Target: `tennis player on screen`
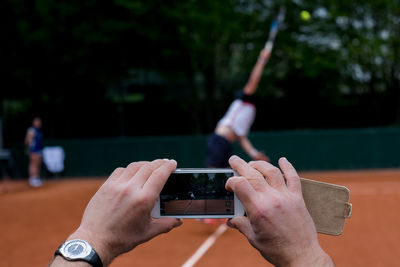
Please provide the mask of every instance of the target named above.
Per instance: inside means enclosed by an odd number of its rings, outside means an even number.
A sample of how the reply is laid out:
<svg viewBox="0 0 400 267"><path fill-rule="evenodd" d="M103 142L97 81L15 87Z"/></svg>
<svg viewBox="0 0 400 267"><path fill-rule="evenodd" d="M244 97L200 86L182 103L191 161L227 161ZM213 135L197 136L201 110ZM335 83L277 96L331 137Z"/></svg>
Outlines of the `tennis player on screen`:
<svg viewBox="0 0 400 267"><path fill-rule="evenodd" d="M243 90L241 92L239 97L233 101L228 110L221 120L218 123L214 132L209 138L207 146L207 155L206 164L208 167L221 168L229 167L228 159L233 153L233 143L238 141L242 149L254 160L262 160L269 161L269 159L263 152L256 149L248 138L247 136L255 118L256 112L255 98L254 94L256 91L265 66L270 56L270 52L264 48L260 53L257 61L253 69L249 79Z"/></svg>

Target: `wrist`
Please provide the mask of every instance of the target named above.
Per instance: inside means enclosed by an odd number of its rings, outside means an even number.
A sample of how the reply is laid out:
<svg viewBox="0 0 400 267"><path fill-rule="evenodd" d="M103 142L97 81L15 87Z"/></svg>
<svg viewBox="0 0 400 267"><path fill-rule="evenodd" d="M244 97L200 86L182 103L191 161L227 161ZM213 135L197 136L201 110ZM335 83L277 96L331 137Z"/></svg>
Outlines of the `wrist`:
<svg viewBox="0 0 400 267"><path fill-rule="evenodd" d="M82 261L69 261L59 255L56 255L53 260L49 266L49 267L56 266L65 266L82 267L92 267L88 262Z"/></svg>
<svg viewBox="0 0 400 267"><path fill-rule="evenodd" d="M67 242L69 240L76 239L80 239L84 240L90 244L93 248L95 250L104 266L108 266L115 257L113 255L112 257L111 249L108 249L107 244L100 239L99 239L97 235L96 237L80 228L79 228L67 238Z"/></svg>
<svg viewBox="0 0 400 267"><path fill-rule="evenodd" d="M334 267L335 265L332 260L330 256L321 249L323 248L318 247L317 249L311 250L307 253L307 252L301 254L301 256L294 259L291 263L287 264L287 266L298 267L305 267L309 266L320 267Z"/></svg>

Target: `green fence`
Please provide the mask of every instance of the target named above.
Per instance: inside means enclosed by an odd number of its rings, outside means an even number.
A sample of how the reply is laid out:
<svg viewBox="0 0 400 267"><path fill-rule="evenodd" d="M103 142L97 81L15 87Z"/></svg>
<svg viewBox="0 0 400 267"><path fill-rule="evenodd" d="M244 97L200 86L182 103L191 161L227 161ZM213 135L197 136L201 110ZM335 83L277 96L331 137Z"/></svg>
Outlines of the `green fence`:
<svg viewBox="0 0 400 267"><path fill-rule="evenodd" d="M286 157L300 170L349 169L380 168L400 168L400 128L373 128L375 129L326 130L263 132L252 133L249 137L258 149L263 149L275 165L280 156ZM45 146L59 145L64 148L66 155L64 176L86 176L107 175L118 166L125 166L132 161L145 160L151 160L157 158L172 158L178 160L178 167L205 167L205 161L207 136L166 136L162 137L145 137L67 140L46 140ZM13 149L17 165L22 175L26 175L27 157L23 153L23 148L20 144ZM234 152L248 160L236 143Z"/></svg>

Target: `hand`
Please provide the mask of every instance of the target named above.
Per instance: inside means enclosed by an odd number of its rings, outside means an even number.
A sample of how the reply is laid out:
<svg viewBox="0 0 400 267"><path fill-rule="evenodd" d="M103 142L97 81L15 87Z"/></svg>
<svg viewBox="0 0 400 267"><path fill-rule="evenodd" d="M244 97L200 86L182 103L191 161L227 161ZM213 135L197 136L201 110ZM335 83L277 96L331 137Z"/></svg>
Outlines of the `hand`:
<svg viewBox="0 0 400 267"><path fill-rule="evenodd" d="M228 221L229 226L237 229L247 237L252 246L259 250L263 257L276 266L334 266L330 258L321 248L318 241L316 229L312 219L306 208L302 195L300 179L294 167L284 158L279 159L279 165L283 173L279 169L264 161L259 161L247 163L236 156L232 156L229 161L232 168L241 176L237 177L231 177L226 184L227 190L233 191L241 201L247 213L247 217L237 217Z"/></svg>
<svg viewBox="0 0 400 267"><path fill-rule="evenodd" d="M170 175L175 170L177 163L172 160L157 160L150 162L138 162L132 163L125 168L117 168L92 198L87 207L84 213L81 224L75 233L70 236L69 239L81 238L89 242L97 252L106 267L116 256L131 250L138 245L145 242L162 233L165 233L182 224L182 221L174 218L167 218L155 220L152 219L150 213L165 183Z"/></svg>

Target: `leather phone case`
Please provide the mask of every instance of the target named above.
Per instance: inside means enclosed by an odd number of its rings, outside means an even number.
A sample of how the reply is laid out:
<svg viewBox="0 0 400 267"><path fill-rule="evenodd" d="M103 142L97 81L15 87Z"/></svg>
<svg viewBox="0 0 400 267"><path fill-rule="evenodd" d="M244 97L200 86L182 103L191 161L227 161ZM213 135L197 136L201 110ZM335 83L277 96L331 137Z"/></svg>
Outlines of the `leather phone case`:
<svg viewBox="0 0 400 267"><path fill-rule="evenodd" d="M331 235L340 235L344 229L345 220L351 216L352 206L349 202L350 197L350 193L349 189L343 186L323 182L302 178L301 179L302 191L306 206L315 224L317 231L320 233Z"/></svg>

